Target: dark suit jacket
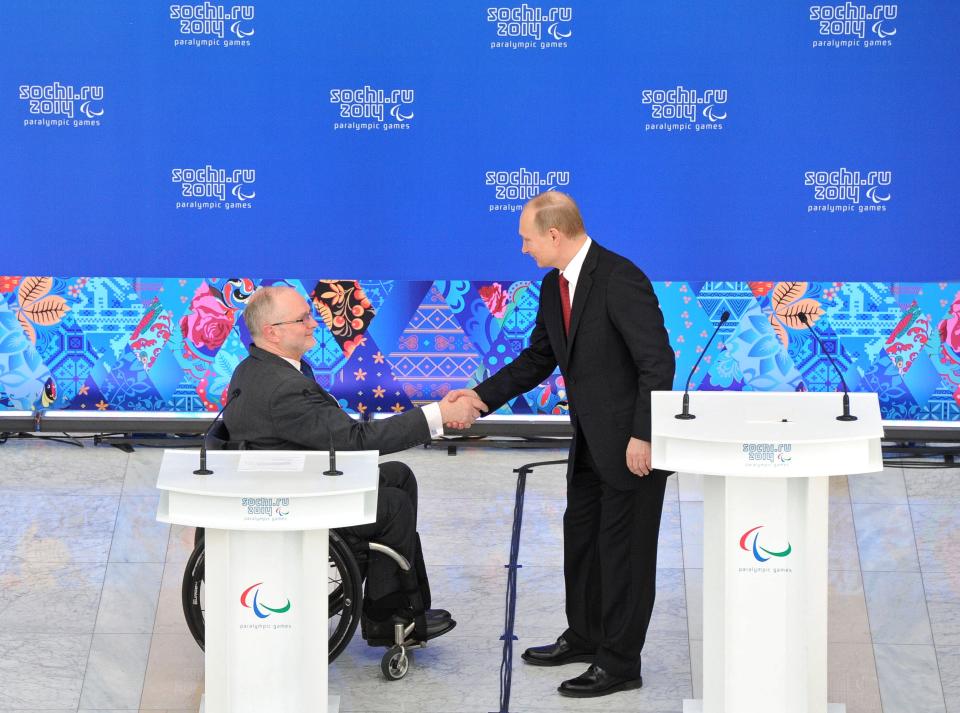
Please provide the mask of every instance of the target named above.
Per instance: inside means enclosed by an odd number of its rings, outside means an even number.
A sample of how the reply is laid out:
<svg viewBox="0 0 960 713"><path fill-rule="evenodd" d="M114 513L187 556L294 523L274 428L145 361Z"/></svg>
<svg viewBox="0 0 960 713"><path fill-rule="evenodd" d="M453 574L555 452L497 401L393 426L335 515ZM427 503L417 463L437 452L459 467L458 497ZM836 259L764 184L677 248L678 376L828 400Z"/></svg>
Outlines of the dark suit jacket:
<svg viewBox="0 0 960 713"><path fill-rule="evenodd" d="M297 449L328 450L332 438L337 450L377 450L383 455L431 441L430 432L422 409L415 409L380 421L362 422L355 420L342 410L334 398L316 383L312 376L306 376L282 358L251 344L248 356L237 367L230 382L229 394L240 388L235 404L224 411L224 420L232 441L245 441L250 449Z"/></svg>
<svg viewBox="0 0 960 713"><path fill-rule="evenodd" d="M593 242L585 258L574 294L569 338L564 332L558 282L559 270L551 270L542 280L539 309L529 346L511 363L474 388L493 412L513 397L538 386L559 366L565 381L572 422L577 436L572 447L568 477L572 472L578 437L584 437L604 481L621 490L642 487L643 479L631 474L626 465L626 447L631 436L647 441L651 439L651 390L672 390L675 362L657 298L648 279L633 263Z"/></svg>

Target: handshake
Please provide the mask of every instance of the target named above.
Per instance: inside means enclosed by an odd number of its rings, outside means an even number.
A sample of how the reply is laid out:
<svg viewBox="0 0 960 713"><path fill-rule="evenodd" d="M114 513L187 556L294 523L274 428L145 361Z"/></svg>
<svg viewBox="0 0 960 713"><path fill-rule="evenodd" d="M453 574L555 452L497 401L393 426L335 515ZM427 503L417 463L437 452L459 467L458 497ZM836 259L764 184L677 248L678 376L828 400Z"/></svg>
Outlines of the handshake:
<svg viewBox="0 0 960 713"><path fill-rule="evenodd" d="M438 403L445 428L462 430L469 428L481 414L488 411L487 405L481 400L476 392L470 389L458 389L450 392Z"/></svg>

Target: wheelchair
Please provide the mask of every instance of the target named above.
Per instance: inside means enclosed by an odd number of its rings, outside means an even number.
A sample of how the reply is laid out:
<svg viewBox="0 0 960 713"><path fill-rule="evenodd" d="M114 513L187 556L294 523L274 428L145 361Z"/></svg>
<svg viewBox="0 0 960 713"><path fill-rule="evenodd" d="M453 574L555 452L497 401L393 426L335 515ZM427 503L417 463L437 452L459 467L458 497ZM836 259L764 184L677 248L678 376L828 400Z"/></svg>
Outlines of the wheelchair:
<svg viewBox="0 0 960 713"><path fill-rule="evenodd" d="M349 644L361 620L364 578L370 556L374 553L392 558L403 571L409 571L413 565L399 553L381 543L365 541L348 533L329 530L328 570L328 663L334 661ZM194 540L194 548L186 564L181 591L182 606L188 629L200 648L204 648L205 633L204 564L204 528L197 528ZM402 680L409 668L408 650L414 646L424 647L426 643L416 642L411 639L416 624L412 623L394 625L394 641L381 659L381 672L387 681ZM206 441L208 450L235 450L244 448L244 443L230 442L228 432L221 422L211 430Z"/></svg>

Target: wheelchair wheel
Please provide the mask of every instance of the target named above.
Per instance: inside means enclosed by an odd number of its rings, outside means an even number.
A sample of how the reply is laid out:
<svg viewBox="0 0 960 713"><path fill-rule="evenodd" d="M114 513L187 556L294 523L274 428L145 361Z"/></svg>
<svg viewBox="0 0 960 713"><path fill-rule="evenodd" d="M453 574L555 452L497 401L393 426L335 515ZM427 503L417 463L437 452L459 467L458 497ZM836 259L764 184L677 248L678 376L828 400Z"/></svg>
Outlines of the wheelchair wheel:
<svg viewBox="0 0 960 713"><path fill-rule="evenodd" d="M359 623L362 605L362 580L357 562L349 547L336 532L330 531L329 536L328 609L328 661L331 662L346 648L353 636Z"/></svg>
<svg viewBox="0 0 960 713"><path fill-rule="evenodd" d="M181 591L183 611L190 632L202 650L204 648L204 608L205 604L203 595L204 573L204 543L201 535L197 544L187 562L184 574Z"/></svg>
<svg viewBox="0 0 960 713"><path fill-rule="evenodd" d="M362 604L361 577L355 558L346 543L334 532L329 533L328 585L328 662L332 662L346 648L353 636L359 623ZM189 629L200 648L204 648L205 627L204 571L204 543L201 536L186 565L181 592L184 615Z"/></svg>

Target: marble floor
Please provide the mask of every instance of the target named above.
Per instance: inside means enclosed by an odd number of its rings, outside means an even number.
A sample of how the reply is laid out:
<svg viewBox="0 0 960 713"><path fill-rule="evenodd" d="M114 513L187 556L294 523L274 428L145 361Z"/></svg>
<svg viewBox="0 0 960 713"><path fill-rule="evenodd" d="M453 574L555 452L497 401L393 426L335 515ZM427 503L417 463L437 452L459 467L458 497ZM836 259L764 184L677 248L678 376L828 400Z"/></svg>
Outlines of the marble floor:
<svg viewBox="0 0 960 713"><path fill-rule="evenodd" d="M10 441L0 447L0 711L197 711L203 686L203 658L181 617L179 589L193 530L157 524L155 479L161 451L141 448L131 455L108 447L79 448L53 443ZM829 677L830 701L846 703L848 713L960 713L960 533L960 471L887 469L881 473L831 481ZM414 711L487 713L498 710L504 591L515 486L513 467L563 457L563 452L471 448L449 457L444 449L413 449L402 456L417 472L421 485L421 529L436 605L451 609L460 624L453 632L414 654L411 670L403 681L386 683L378 673L382 649L369 649L358 636L330 669L331 688L340 693L342 712ZM669 481L661 528L657 601L645 652L643 689L596 700L564 700L554 690L561 679L579 674L582 664L552 670L525 666L518 660L521 648L550 641L562 630L561 516L564 508L562 468L540 468L529 478L518 577L517 650L510 713L576 711L680 712L682 699L699 695L702 651L702 483L697 476L683 474Z"/></svg>

